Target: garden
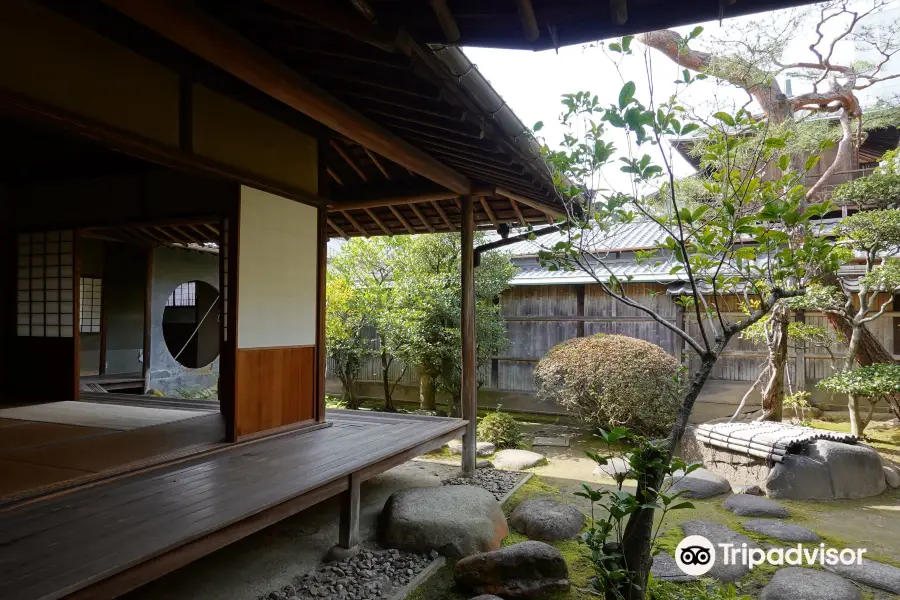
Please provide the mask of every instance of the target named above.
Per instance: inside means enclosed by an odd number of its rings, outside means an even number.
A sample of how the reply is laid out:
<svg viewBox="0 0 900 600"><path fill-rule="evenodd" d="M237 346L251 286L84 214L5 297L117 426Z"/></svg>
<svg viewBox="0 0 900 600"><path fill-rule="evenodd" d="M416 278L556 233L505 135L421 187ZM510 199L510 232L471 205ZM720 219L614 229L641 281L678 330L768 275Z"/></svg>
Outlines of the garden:
<svg viewBox="0 0 900 600"><path fill-rule="evenodd" d="M603 46L621 79L617 100L608 105L586 90L563 96L563 144L553 149L541 136L542 122L532 127L569 208L551 245L529 229L542 268L585 274L612 303L649 317L687 349L679 360L651 342L609 332L582 336L558 343L533 368L537 398L565 410L566 417L538 417L491 408L479 411L476 474L446 479L439 488L396 491L385 505L379 536L383 547L445 556L448 561L408 592L416 599L604 598L608 600L844 600L892 598L900 591L900 365L868 327L890 310L900 282L900 205L896 152L887 151L871 175L822 192L867 128L885 127L884 120L868 120L853 94L880 81L880 65L834 66L828 44L811 46L817 60L787 67L779 61L783 45L767 36L759 20L752 43L725 45L732 55L697 50L704 28L629 36ZM332 407L460 416L460 236L447 234L346 242L329 264L327 333L330 366L345 390ZM679 277L671 296L685 318L676 322L629 292L629 276L618 274L608 241L622 225L649 222L661 232L657 246L634 251L637 264ZM692 412L730 344L751 339L765 350L757 377L732 416L696 424ZM476 274L476 332L479 375L507 343L497 299L515 273L507 256L485 253ZM788 365L789 350L832 347L839 343L846 350L816 386L847 403L842 413L820 411ZM754 114L746 106L704 114L683 100L691 87L711 77L744 90L762 111ZM656 98L652 70L635 77L637 47L644 57L660 52L678 65L676 93ZM666 141L692 135L701 175L678 180ZM774 77L790 67L832 84L830 90L787 97ZM383 400L360 399L353 390L361 363L371 357L380 358ZM420 372L420 403L406 408L392 398L398 379L395 359ZM859 44L871 34L844 5L832 5L809 15L844 22ZM422 460L457 466L463 443L456 442ZM828 327L798 324L790 315L804 310L822 312ZM900 40L869 39L888 58L900 49ZM615 166L627 183L611 191L603 171ZM835 201L854 202L854 211L841 211Z"/></svg>

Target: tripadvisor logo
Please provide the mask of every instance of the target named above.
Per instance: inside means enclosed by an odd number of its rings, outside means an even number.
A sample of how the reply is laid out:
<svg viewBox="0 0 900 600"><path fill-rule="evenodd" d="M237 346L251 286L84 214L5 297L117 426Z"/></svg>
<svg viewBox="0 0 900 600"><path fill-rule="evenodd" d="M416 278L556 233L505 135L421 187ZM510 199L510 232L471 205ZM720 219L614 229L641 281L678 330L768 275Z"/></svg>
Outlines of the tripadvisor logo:
<svg viewBox="0 0 900 600"><path fill-rule="evenodd" d="M811 566L861 565L866 549L842 549L827 547L823 542L816 546L805 546L801 544L792 547L764 549L745 544L723 543L715 545L703 536L693 535L685 538L678 544L675 554L676 563L683 573L693 576L700 576L706 574L717 564L725 566L741 564L751 569L764 564L779 566L787 565L796 566L806 565Z"/></svg>

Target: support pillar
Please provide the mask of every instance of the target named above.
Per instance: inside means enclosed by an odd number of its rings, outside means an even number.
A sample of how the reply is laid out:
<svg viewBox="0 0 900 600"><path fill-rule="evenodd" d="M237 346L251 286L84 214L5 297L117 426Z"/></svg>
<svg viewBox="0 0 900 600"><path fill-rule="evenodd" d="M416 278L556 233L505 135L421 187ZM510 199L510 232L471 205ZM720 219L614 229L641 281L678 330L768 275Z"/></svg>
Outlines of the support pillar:
<svg viewBox="0 0 900 600"><path fill-rule="evenodd" d="M468 195L462 199L461 272L461 350L462 354L461 371L461 407L462 417L468 420L463 440L462 469L464 474L474 474L476 462L477 392L477 374L475 324L474 257L474 197Z"/></svg>
<svg viewBox="0 0 900 600"><path fill-rule="evenodd" d="M337 546L333 547L329 553L327 560L339 561L356 555L359 551L360 537L359 533L360 509L360 479L358 473L352 473L349 477L349 488L340 495L340 502L339 541Z"/></svg>

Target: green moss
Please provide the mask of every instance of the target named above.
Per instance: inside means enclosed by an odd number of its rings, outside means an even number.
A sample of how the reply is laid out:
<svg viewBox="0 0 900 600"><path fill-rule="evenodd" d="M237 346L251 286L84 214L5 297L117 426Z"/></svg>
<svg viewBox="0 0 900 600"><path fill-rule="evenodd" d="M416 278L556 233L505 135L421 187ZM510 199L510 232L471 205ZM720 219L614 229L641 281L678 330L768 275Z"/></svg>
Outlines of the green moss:
<svg viewBox="0 0 900 600"><path fill-rule="evenodd" d="M512 513L518 505L527 500L542 498L548 498L563 502L564 500L560 489L547 483L545 480L538 476L532 476L529 480L516 491L506 502L503 507L507 515Z"/></svg>

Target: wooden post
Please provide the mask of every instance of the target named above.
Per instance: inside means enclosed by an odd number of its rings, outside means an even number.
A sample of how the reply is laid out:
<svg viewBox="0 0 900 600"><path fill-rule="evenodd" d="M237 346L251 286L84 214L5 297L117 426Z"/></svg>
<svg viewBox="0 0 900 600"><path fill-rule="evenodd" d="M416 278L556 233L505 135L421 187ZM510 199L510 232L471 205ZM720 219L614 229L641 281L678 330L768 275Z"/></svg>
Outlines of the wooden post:
<svg viewBox="0 0 900 600"><path fill-rule="evenodd" d="M349 477L349 489L341 494L341 508L339 528L339 547L354 554L358 548L359 542L360 490L360 479L358 473L352 473Z"/></svg>
<svg viewBox="0 0 900 600"><path fill-rule="evenodd" d="M802 341L797 343L795 351L795 366L794 373L795 381L793 381L793 386L796 391L806 391L806 365L805 346ZM805 323L805 310L796 310L795 320L800 323Z"/></svg>
<svg viewBox="0 0 900 600"><path fill-rule="evenodd" d="M474 474L476 461L477 391L477 376L475 328L474 255L474 206L475 198L467 196L462 199L461 274L461 350L462 354L461 373L461 409L462 417L468 420L463 442L462 469L465 474Z"/></svg>
<svg viewBox="0 0 900 600"><path fill-rule="evenodd" d="M585 337L585 284L580 284L575 286L576 298L576 315L577 319L576 326L576 337Z"/></svg>

